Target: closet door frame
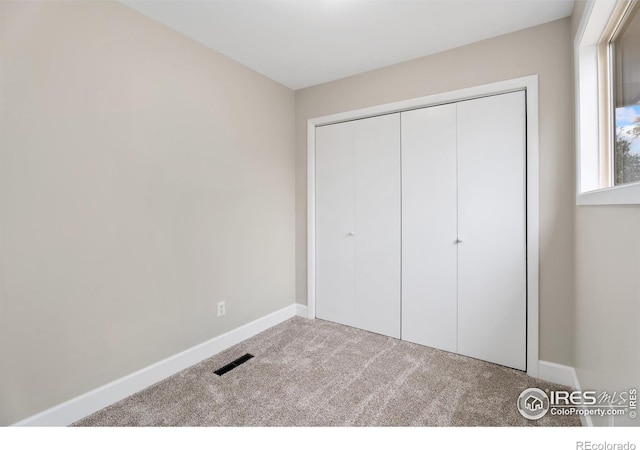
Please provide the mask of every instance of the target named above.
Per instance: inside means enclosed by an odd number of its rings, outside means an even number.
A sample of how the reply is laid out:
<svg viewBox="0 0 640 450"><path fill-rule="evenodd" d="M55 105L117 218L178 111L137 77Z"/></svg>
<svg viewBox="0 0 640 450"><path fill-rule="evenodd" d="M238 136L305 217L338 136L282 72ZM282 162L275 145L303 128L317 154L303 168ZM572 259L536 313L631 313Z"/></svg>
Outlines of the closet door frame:
<svg viewBox="0 0 640 450"><path fill-rule="evenodd" d="M539 169L538 75L524 77L438 94L315 118L308 120L307 131L308 147L307 162L307 314L309 319L315 319L316 315L315 251L316 247L315 236L315 186L316 182L315 175L315 131L318 126L426 107L517 91L525 91L527 131L526 136L526 157L527 267L527 375L537 378L539 369L539 275L538 271L539 257L539 185L538 181Z"/></svg>

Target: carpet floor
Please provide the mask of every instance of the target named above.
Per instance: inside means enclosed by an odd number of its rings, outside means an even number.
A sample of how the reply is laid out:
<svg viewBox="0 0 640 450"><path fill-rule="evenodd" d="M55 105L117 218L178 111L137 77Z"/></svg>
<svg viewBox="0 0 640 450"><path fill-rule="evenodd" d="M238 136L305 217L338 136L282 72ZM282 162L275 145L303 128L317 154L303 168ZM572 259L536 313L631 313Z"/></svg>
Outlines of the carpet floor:
<svg viewBox="0 0 640 450"><path fill-rule="evenodd" d="M563 387L528 377L525 373L489 363L321 320L311 320L295 317L77 422L74 426L580 426L579 418L571 416L561 417L548 415L537 421L526 420L517 411L516 400L524 388L559 389ZM213 372L246 353L254 355L250 360L221 376Z"/></svg>

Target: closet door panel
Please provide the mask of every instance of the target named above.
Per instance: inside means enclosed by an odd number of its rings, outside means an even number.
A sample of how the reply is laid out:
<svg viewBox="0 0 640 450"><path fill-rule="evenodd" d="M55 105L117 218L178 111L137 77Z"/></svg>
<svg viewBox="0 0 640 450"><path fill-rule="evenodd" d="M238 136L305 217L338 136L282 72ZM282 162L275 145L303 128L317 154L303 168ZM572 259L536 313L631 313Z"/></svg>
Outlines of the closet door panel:
<svg viewBox="0 0 640 450"><path fill-rule="evenodd" d="M356 327L355 284L355 239L348 234L355 229L355 147L358 126L353 122L338 124L316 128L316 313L316 317Z"/></svg>
<svg viewBox="0 0 640 450"><path fill-rule="evenodd" d="M356 146L356 165L355 240L355 279L357 327L396 338L400 338L400 313L401 291L400 284L401 232L400 191L401 187L400 174L400 113L354 121L357 127Z"/></svg>
<svg viewBox="0 0 640 450"><path fill-rule="evenodd" d="M515 92L462 102L458 104L458 171L459 237L462 241L458 246L458 353L526 371L526 168L525 148L526 136L524 92Z"/></svg>
<svg viewBox="0 0 640 450"><path fill-rule="evenodd" d="M395 337L400 337L400 139L399 113L320 127L316 131L316 317Z"/></svg>
<svg viewBox="0 0 640 450"><path fill-rule="evenodd" d="M450 104L401 113L402 131L402 339L453 352L457 352L457 250L456 246L457 212L456 147L456 104Z"/></svg>

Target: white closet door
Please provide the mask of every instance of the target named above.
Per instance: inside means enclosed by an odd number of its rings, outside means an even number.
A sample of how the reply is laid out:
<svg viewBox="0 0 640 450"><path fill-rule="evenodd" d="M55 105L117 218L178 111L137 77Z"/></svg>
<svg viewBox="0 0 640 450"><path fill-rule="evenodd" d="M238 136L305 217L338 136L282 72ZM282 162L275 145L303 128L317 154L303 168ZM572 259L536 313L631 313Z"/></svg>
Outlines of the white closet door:
<svg viewBox="0 0 640 450"><path fill-rule="evenodd" d="M355 212L356 274L355 283L356 295L357 327L400 339L401 279L401 206L400 153L400 113L356 121L357 132L356 145L356 204Z"/></svg>
<svg viewBox="0 0 640 450"><path fill-rule="evenodd" d="M316 317L352 326L356 326L355 293L355 239L349 234L355 230L355 178L356 174L355 148L357 129L354 121L316 128Z"/></svg>
<svg viewBox="0 0 640 450"><path fill-rule="evenodd" d="M462 102L458 104L458 194L459 214L458 231L461 242L458 247L458 352L465 355L526 371L526 232L525 101L524 92L516 92Z"/></svg>
<svg viewBox="0 0 640 450"><path fill-rule="evenodd" d="M457 228L456 121L456 104L450 104L401 113L402 146L402 339L453 352L457 351Z"/></svg>
<svg viewBox="0 0 640 450"><path fill-rule="evenodd" d="M321 127L316 130L316 284L317 317L342 323L393 337L400 337L400 118L398 113Z"/></svg>

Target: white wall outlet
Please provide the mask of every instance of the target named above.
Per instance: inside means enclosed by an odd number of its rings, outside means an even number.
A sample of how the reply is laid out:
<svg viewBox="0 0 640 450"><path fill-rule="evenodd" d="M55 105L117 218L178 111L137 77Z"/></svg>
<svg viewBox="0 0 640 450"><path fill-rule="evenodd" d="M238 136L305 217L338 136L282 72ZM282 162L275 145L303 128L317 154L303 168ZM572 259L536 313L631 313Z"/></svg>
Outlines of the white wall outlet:
<svg viewBox="0 0 640 450"><path fill-rule="evenodd" d="M219 317L225 315L226 310L224 301L217 303L217 316Z"/></svg>

